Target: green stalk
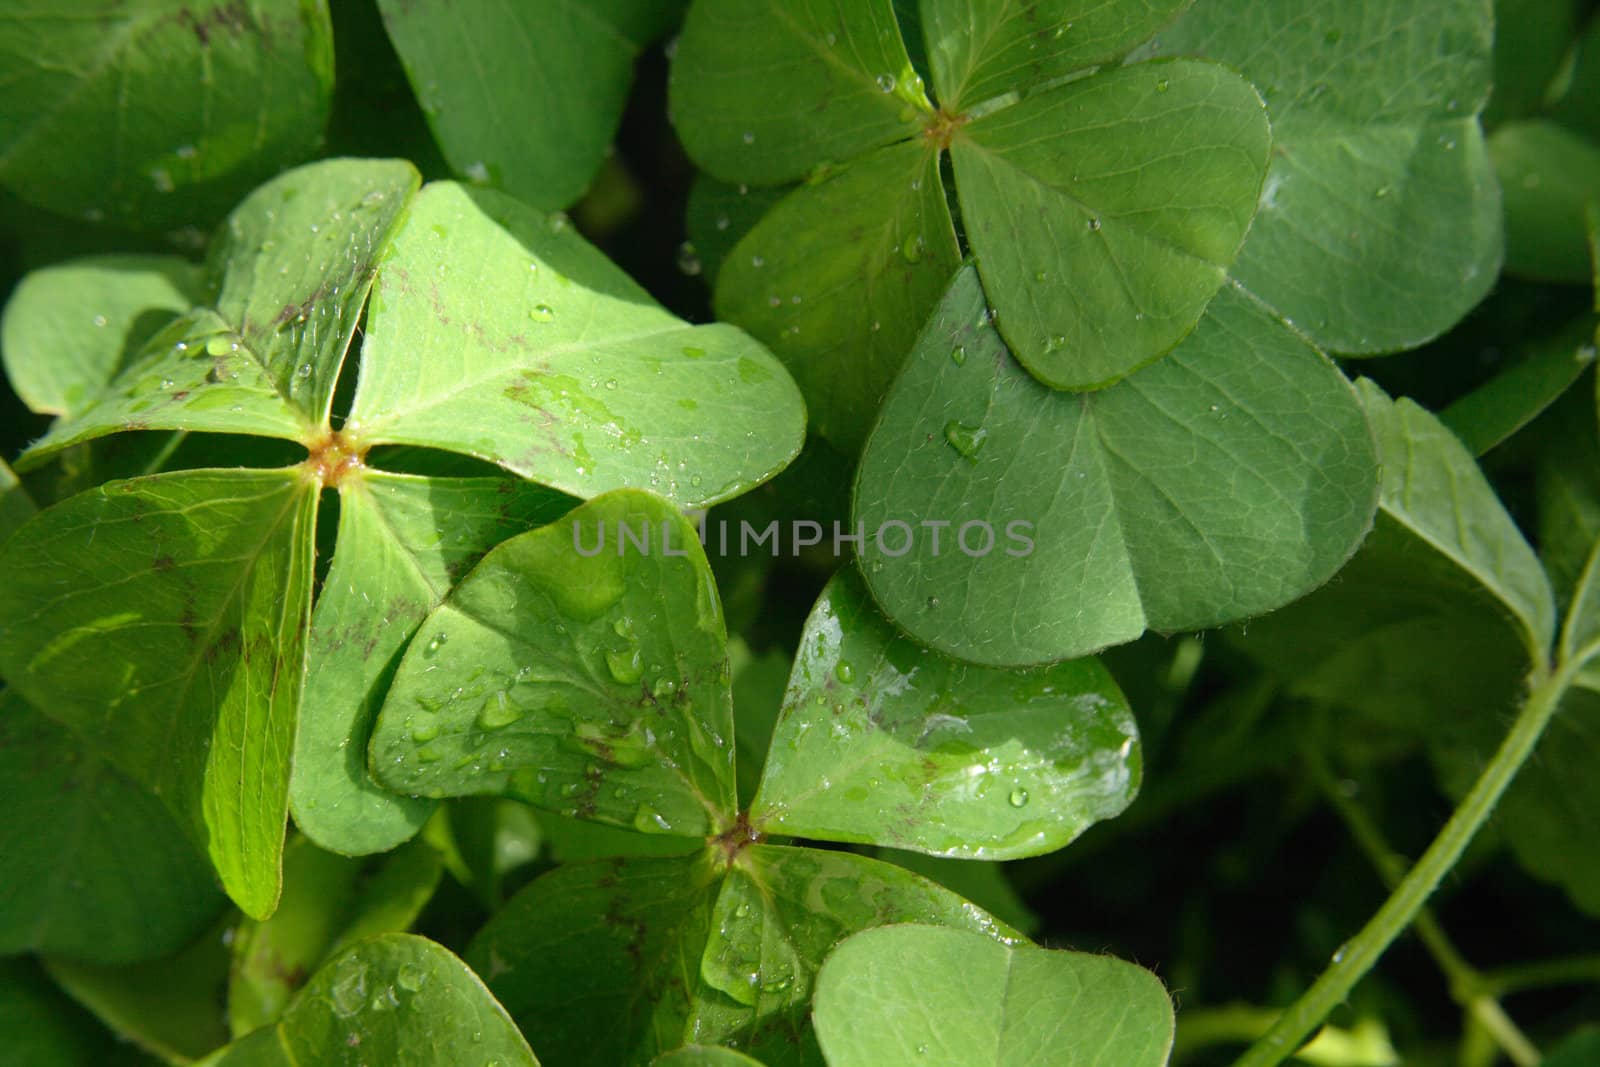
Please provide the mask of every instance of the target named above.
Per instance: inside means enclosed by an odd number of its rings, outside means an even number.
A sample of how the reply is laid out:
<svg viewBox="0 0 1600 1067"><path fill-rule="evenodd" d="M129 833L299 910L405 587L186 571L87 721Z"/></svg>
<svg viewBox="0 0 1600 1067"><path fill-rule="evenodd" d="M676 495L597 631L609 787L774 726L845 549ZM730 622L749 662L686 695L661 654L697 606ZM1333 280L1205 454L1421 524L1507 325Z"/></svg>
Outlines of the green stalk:
<svg viewBox="0 0 1600 1067"><path fill-rule="evenodd" d="M1444 876L1452 869L1537 744L1585 656L1573 656L1552 673L1537 671L1528 697L1496 753L1434 841L1363 929L1343 947L1330 966L1278 1019L1274 1026L1236 1061L1234 1067L1273 1067L1291 1056L1374 965L1391 943L1407 928Z"/></svg>
<svg viewBox="0 0 1600 1067"><path fill-rule="evenodd" d="M1453 1000L1472 1018L1517 1067L1534 1067L1542 1060L1538 1050L1504 1010L1497 997L1485 991L1485 979L1456 948L1430 909L1422 907L1414 918L1415 931L1447 979ZM1325 760L1315 749L1307 749L1304 758L1310 774L1389 890L1396 889L1404 869L1404 860L1391 847L1367 812L1339 789Z"/></svg>

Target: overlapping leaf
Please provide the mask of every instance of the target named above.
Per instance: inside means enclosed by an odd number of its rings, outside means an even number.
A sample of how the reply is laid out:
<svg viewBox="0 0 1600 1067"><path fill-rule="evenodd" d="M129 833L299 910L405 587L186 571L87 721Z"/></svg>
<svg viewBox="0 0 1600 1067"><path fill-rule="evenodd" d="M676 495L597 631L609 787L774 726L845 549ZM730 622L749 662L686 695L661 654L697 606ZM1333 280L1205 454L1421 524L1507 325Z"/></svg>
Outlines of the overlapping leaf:
<svg viewBox="0 0 1600 1067"><path fill-rule="evenodd" d="M369 748L377 782L396 792L434 797L505 791L544 807L647 831L700 837L727 828L735 812L731 703L721 608L694 527L661 497L623 490L594 500L559 522L512 539L489 554L419 628L388 691Z"/></svg>
<svg viewBox="0 0 1600 1067"><path fill-rule="evenodd" d="M1502 185L1506 219L1506 269L1526 276L1568 282L1587 283L1593 275L1585 222L1585 209L1600 202L1600 146L1546 119L1509 123L1497 130L1487 143Z"/></svg>
<svg viewBox="0 0 1600 1067"><path fill-rule="evenodd" d="M986 300L974 271L958 273L886 403L858 470L854 516L868 536L860 552L868 585L888 616L920 641L972 662L1012 666L1061 660L1134 638L1144 631L1202 628L1276 609L1327 580L1358 545L1371 520L1376 491L1373 441L1351 388L1330 362L1234 289L1214 300L1194 335L1171 356L1110 389L1083 398L1047 390L1018 366L986 315Z"/></svg>
<svg viewBox="0 0 1600 1067"><path fill-rule="evenodd" d="M82 411L157 330L204 299L201 271L183 259L169 256L98 256L83 258L30 273L19 283L6 305L0 329L0 348L11 387L33 411L60 415Z"/></svg>
<svg viewBox="0 0 1600 1067"><path fill-rule="evenodd" d="M284 891L278 910L266 921L243 920L232 937L232 964L228 989L228 1018L235 1038L276 1021L292 997L327 958L362 937L408 930L432 895L441 874L440 857L432 847L419 841L402 847L371 866L317 849L305 836L291 840L284 854Z"/></svg>
<svg viewBox="0 0 1600 1067"><path fill-rule="evenodd" d="M718 276L718 312L749 327L795 369L823 435L854 451L901 354L936 299L933 277L953 263L936 161L949 148L968 238L998 314L1000 328L1024 365L1053 386L1082 389L1105 385L1164 354L1192 328L1243 241L1266 169L1269 132L1259 97L1246 82L1220 67L1185 61L1094 72L1092 68L1142 39L1183 6L1175 3L1086 5L1064 0L1027 6L927 0L920 17L942 107L931 108L905 53L889 0L853 5L847 17L816 3L803 16L723 0L699 0L691 10L674 70L673 95L679 131L697 161L725 181L775 183L818 174L825 179L798 187L739 244ZM811 285L820 275L865 279L848 295L835 284ZM829 236L814 249L800 235L821 219ZM804 253L811 270L764 270ZM756 150L775 139L780 150Z"/></svg>
<svg viewBox="0 0 1600 1067"><path fill-rule="evenodd" d="M701 0L690 7L673 64L670 102L673 119L688 151L710 173L727 181L774 185L802 178L820 163L845 161L873 148L915 136L928 105L905 48L890 3L876 1L841 4L828 0Z"/></svg>
<svg viewBox="0 0 1600 1067"><path fill-rule="evenodd" d="M310 611L312 536L318 492L299 470L277 471L193 471L111 483L46 510L11 537L0 553L0 673L26 698L89 738L113 764L162 797L210 857L231 896L253 916L270 914L277 898L286 806L288 761L300 691L305 626Z"/></svg>
<svg viewBox="0 0 1600 1067"><path fill-rule="evenodd" d="M0 955L32 951L114 964L165 955L187 943L215 917L225 901L215 889L209 868L160 801L128 781L96 755L87 753L72 735L8 691L0 694L0 853L6 857L6 877L0 887Z"/></svg>
<svg viewBox="0 0 1600 1067"><path fill-rule="evenodd" d="M921 318L947 282L960 256L938 169L939 154L923 144L904 143L873 152L778 203L749 238L738 243L718 277L717 308L786 354L804 350L805 359L790 358L787 364L807 401L811 423L825 438L851 450L857 449L915 334Z"/></svg>
<svg viewBox="0 0 1600 1067"><path fill-rule="evenodd" d="M1332 352L1373 355L1416 346L1451 326L1486 294L1499 269L1502 241L1497 188L1477 117L1490 92L1492 12L1487 0L1269 0L1251 4L1199 3L1160 37L1162 53L1202 55L1232 66L1261 88L1273 120L1273 158L1250 239L1231 276L1315 343Z"/></svg>
<svg viewBox="0 0 1600 1067"><path fill-rule="evenodd" d="M1377 435L1383 471L1382 494L1374 531L1335 583L1236 636L1242 645L1306 695L1367 710L1392 724L1425 725L1472 708L1489 717L1512 702L1528 665L1544 658L1555 636L1553 599L1541 565L1462 444L1430 414L1408 400L1393 401L1365 380L1359 393Z"/></svg>
<svg viewBox="0 0 1600 1067"><path fill-rule="evenodd" d="M342 485L339 530L332 567L322 589L311 624L306 689L296 740L289 798L297 826L322 847L350 855L384 851L416 833L436 803L383 790L371 779L366 766L367 741L400 653L427 613L437 607L455 581L489 549L512 535L556 518L567 505L566 497L511 479L424 477L371 471Z"/></svg>
<svg viewBox="0 0 1600 1067"><path fill-rule="evenodd" d="M567 206L581 195L600 165L623 111L637 52L671 22L676 4L659 0L534 0L509 5L491 0L379 0L384 24L444 154L457 175L493 183L534 206L553 209Z"/></svg>
<svg viewBox="0 0 1600 1067"><path fill-rule="evenodd" d="M1143 0L1139 4L1097 3L1092 0L1053 0L1021 5L1004 0L922 0L920 13L934 85L941 101L952 111L1016 92L1022 92L1118 58L1145 40L1189 6L1191 0Z"/></svg>
<svg viewBox="0 0 1600 1067"><path fill-rule="evenodd" d="M23 467L37 466L67 445L127 429L175 429L258 434L311 442L326 425L333 389L389 233L419 181L415 170L405 162L333 160L298 169L258 189L233 212L212 250L213 271L219 275L214 308L196 308L161 330L91 403L81 404L23 456ZM70 294L75 315L100 314L92 292ZM48 365L55 352L31 347L20 354Z"/></svg>
<svg viewBox="0 0 1600 1067"><path fill-rule="evenodd" d="M442 183L429 186L414 201L374 291L359 386L347 432L365 444L413 444L461 452L494 462L527 478L583 498L624 486L651 487L689 506L733 496L773 475L797 454L803 433L801 402L792 382L766 349L727 325L691 326L662 309L559 219L541 215L498 193Z"/></svg>
<svg viewBox="0 0 1600 1067"><path fill-rule="evenodd" d="M1271 141L1259 98L1252 86L1216 64L1179 61L1141 64L1083 79L971 121L950 145L963 220L1002 335L1021 363L1043 381L1058 388L1087 389L1109 385L1171 350L1193 327L1224 279L1251 223Z"/></svg>
<svg viewBox="0 0 1600 1067"><path fill-rule="evenodd" d="M402 1067L426 1067L460 1060L463 1050L506 1067L537 1067L538 1061L509 1017L476 977L459 959L437 944L420 937L397 933L362 939L336 955L316 973L274 1026L256 1031L200 1061L203 1067L288 1067L308 1063L355 1067L373 1062Z"/></svg>
<svg viewBox="0 0 1600 1067"><path fill-rule="evenodd" d="M332 30L325 2L200 0L177 7L162 0L144 0L84 10L64 7L49 0L22 0L0 13L0 64L9 72L0 105L0 182L24 198L63 214L148 228L169 228L192 222L207 227L251 187L314 153L327 118L333 82Z"/></svg>
<svg viewBox="0 0 1600 1067"><path fill-rule="evenodd" d="M533 1041L556 1063L647 1064L654 1054L685 1044L735 1044L771 1066L821 1063L808 1022L813 975L833 945L853 931L894 922L935 922L1000 937L1009 933L970 904L909 872L851 853L756 845L744 851L731 869L720 870L709 853L669 859L629 859L563 867L533 883L491 920L472 945L467 957Z"/></svg>
<svg viewBox="0 0 1600 1067"><path fill-rule="evenodd" d="M832 953L817 980L816 1029L830 1067L869 1067L890 1063L924 1063L934 1067L1004 1067L1048 1063L1065 1067L1096 1067L1112 1049L1118 1067L1160 1067L1168 1062L1174 1035L1173 1006L1160 981L1146 970L1110 957L1005 944L958 930L904 924L867 931L849 938Z"/></svg>
<svg viewBox="0 0 1600 1067"><path fill-rule="evenodd" d="M1113 816L1129 803L1138 787L1141 765L1133 717L1110 675L1094 660L1073 661L1026 673L968 666L912 644L878 614L858 576L849 571L829 584L807 624L750 820L762 830L803 838L865 842L968 858L1003 859L1054 851L1095 821Z"/></svg>

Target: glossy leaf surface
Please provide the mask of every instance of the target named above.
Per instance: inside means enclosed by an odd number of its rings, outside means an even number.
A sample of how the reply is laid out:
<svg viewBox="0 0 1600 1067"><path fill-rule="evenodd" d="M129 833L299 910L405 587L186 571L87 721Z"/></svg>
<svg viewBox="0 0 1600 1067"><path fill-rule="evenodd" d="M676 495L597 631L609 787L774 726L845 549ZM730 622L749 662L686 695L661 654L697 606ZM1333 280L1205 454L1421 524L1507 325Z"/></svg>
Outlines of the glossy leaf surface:
<svg viewBox="0 0 1600 1067"><path fill-rule="evenodd" d="M592 501L551 525L512 539L486 556L418 630L390 687L369 747L377 782L397 792L434 797L505 792L546 808L650 832L702 837L731 823L735 805L731 710L725 636L717 594L694 527L663 499L641 491L620 491Z"/></svg>
<svg viewBox="0 0 1600 1067"><path fill-rule="evenodd" d="M691 326L664 310L557 217L549 219L498 193L437 182L415 198L373 295L362 372L348 431L366 444L412 444L465 453L503 466L525 477L584 499L623 486L652 488L688 506L736 495L775 474L797 454L803 434L803 406L792 382L771 354L742 332L727 325Z"/></svg>
<svg viewBox="0 0 1600 1067"><path fill-rule="evenodd" d="M0 551L0 672L30 701L92 740L97 750L137 781L158 793L209 855L230 895L249 915L268 915L276 902L287 801L289 759L300 692L304 633L310 609L312 529L317 498L314 486L294 469L281 471L192 471L106 484L45 511L11 537Z"/></svg>
<svg viewBox="0 0 1600 1067"><path fill-rule="evenodd" d="M810 839L865 842L952 856L1001 860L1052 851L1065 845L1093 822L1116 815L1133 799L1143 768L1132 714L1111 676L1095 660L1079 660L1027 672L969 666L906 641L877 611L857 574L848 571L832 580L808 620L751 819L763 831Z"/></svg>
<svg viewBox="0 0 1600 1067"><path fill-rule="evenodd" d="M1323 583L1348 557L1368 529L1377 492L1371 435L1349 384L1327 360L1237 292L1226 290L1211 306L1196 333L1170 357L1114 387L1083 398L1046 389L1019 367L990 323L975 272L962 271L925 329L867 445L857 477L854 516L869 536L861 551L867 583L886 613L920 642L979 664L1020 665L1068 659L1138 636L1142 631L1202 628L1275 609Z"/></svg>
<svg viewBox="0 0 1600 1067"><path fill-rule="evenodd" d="M561 495L511 479L423 477L370 470L341 482L339 531L332 565L314 611L309 642L306 689L297 735L289 798L297 826L322 847L349 855L385 851L414 834L435 807L435 802L385 791L373 781L366 767L367 746L374 722L402 650L425 616L442 602L452 585L489 549L514 534L556 518L568 503Z"/></svg>
<svg viewBox="0 0 1600 1067"><path fill-rule="evenodd" d="M1173 1005L1158 978L1141 968L1110 957L1005 944L964 931L909 925L870 930L851 938L832 953L818 978L815 1025L830 1067L862 1067L890 1063L925 1063L938 1067L1005 1067L1048 1063L1062 1067L1090 1067L1106 1062L1105 1054L1112 1049L1118 1067L1160 1067L1168 1062L1174 1035Z"/></svg>
<svg viewBox="0 0 1600 1067"><path fill-rule="evenodd" d="M1162 53L1203 55L1235 68L1262 90L1273 122L1273 158L1249 240L1231 276L1323 349L1348 354L1379 354L1417 345L1452 326L1489 291L1501 262L1502 242L1497 187L1477 118L1490 93L1492 12L1486 0L1269 0L1251 4L1199 3L1160 37Z"/></svg>

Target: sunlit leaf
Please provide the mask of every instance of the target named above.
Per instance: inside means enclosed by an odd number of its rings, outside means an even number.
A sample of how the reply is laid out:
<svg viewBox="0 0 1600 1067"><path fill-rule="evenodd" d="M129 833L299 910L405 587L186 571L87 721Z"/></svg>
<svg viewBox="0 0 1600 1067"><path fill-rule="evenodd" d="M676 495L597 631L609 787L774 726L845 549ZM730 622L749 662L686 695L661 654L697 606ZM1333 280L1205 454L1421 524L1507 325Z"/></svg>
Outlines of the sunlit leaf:
<svg viewBox="0 0 1600 1067"><path fill-rule="evenodd" d="M763 831L810 839L871 843L952 856L1003 860L1061 848L1094 821L1115 816L1131 801L1140 781L1141 759L1133 717L1110 675L1095 660L1078 660L1028 672L973 667L927 650L900 636L873 606L859 577L849 571L830 582L807 623L750 821Z"/></svg>
<svg viewBox="0 0 1600 1067"><path fill-rule="evenodd" d="M619 491L590 502L552 525L511 539L485 557L417 631L388 692L370 743L372 770L380 784L400 793L437 797L503 792L564 813L646 831L699 837L724 828L734 817L735 797L729 676L720 604L694 527L663 499L638 491Z"/></svg>
<svg viewBox="0 0 1600 1067"><path fill-rule="evenodd" d="M570 503L560 495L510 479L422 477L368 470L340 482L340 527L332 565L317 602L310 633L306 688L296 739L289 798L297 826L322 847L350 855L387 850L417 832L436 803L386 791L373 782L366 767L367 742L400 653L425 616L442 601L452 585L488 550L511 535L556 518Z"/></svg>
<svg viewBox="0 0 1600 1067"><path fill-rule="evenodd" d="M652 488L688 506L733 496L774 475L800 450L804 411L795 386L771 354L740 331L725 325L691 326L663 309L559 219L548 219L499 193L438 182L415 198L374 291L359 386L347 432L365 444L413 444L460 452L488 460L542 484L585 498L622 486Z"/></svg>
<svg viewBox="0 0 1600 1067"><path fill-rule="evenodd" d="M250 915L265 916L276 903L287 802L289 760L300 693L305 629L309 613L316 488L298 469L271 471L191 471L110 483L44 511L10 538L0 552L0 671L32 704L80 732L114 765L161 796L210 857L231 897Z"/></svg>
<svg viewBox="0 0 1600 1067"><path fill-rule="evenodd" d="M1098 1067L1111 1049L1119 1067L1161 1067L1167 1063L1174 1037L1173 1005L1160 981L1146 970L1111 957L1006 944L965 931L904 924L866 931L847 940L831 954L817 979L816 1027L829 1067L870 1067L890 1063L924 1063L937 1067L1006 1067L1047 1063L1064 1067Z"/></svg>

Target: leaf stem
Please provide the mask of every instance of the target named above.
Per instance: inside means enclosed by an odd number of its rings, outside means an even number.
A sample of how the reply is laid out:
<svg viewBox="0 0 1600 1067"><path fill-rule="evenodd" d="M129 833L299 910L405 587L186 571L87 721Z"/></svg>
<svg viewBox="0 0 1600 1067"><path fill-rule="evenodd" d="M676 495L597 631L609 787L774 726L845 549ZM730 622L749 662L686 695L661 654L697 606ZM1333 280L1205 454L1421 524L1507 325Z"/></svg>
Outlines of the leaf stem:
<svg viewBox="0 0 1600 1067"><path fill-rule="evenodd" d="M1573 656L1552 673L1536 669L1529 695L1496 753L1433 842L1364 927L1302 996L1280 1015L1274 1026L1236 1061L1234 1067L1274 1067L1288 1058L1374 965L1391 943L1407 928L1444 876L1451 870L1536 745L1584 658Z"/></svg>
<svg viewBox="0 0 1600 1067"><path fill-rule="evenodd" d="M1418 909L1413 926L1448 981L1452 998L1486 1032L1517 1067L1536 1067L1542 1058L1538 1050L1504 1010L1496 996L1488 991L1482 974L1469 964L1456 948L1431 910L1425 906ZM1303 758L1314 781L1378 873L1388 890L1395 890L1403 875L1404 859L1389 846L1375 820L1338 784L1320 751L1308 747Z"/></svg>

